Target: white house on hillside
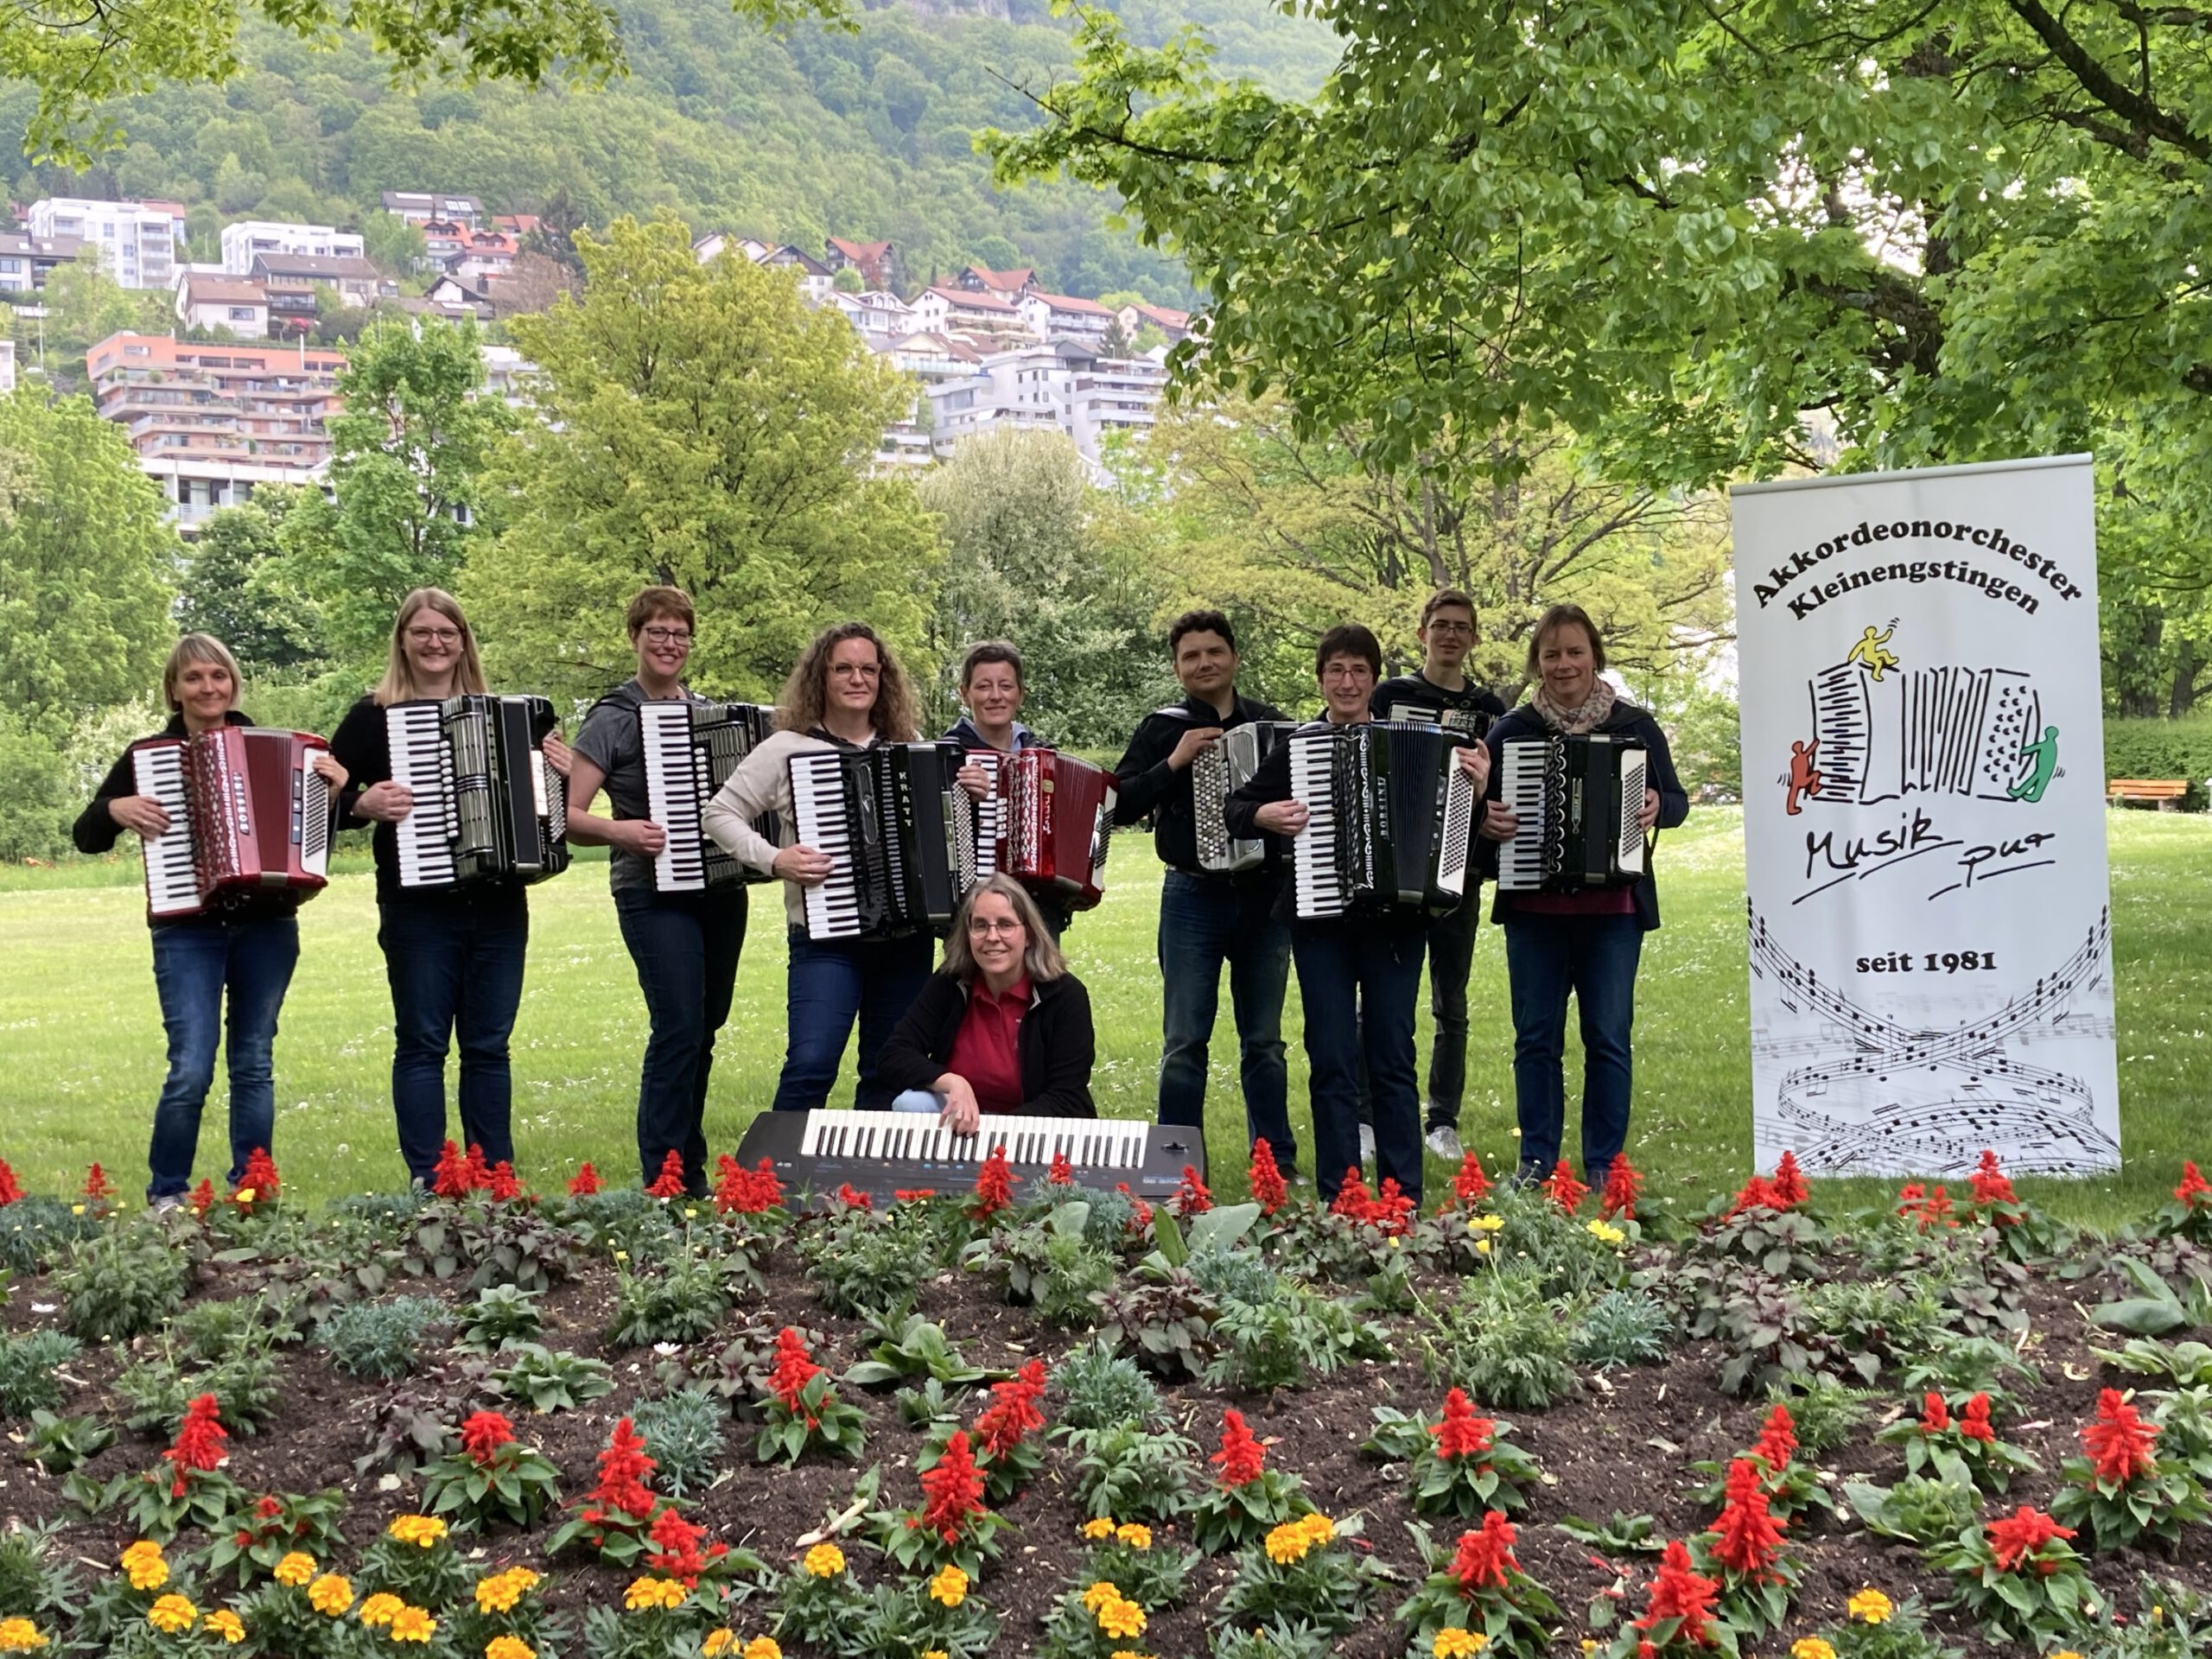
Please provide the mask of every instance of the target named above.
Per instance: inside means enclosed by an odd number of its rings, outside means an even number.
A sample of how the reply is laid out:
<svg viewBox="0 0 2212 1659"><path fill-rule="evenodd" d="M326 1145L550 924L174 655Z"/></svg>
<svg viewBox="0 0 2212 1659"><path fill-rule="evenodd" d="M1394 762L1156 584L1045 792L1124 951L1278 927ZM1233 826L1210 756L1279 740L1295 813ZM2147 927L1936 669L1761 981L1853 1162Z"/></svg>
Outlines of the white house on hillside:
<svg viewBox="0 0 2212 1659"><path fill-rule="evenodd" d="M1154 359L1109 359L1077 341L1062 340L986 355L966 375L942 377L927 385L936 452L947 455L967 436L1004 427L1059 430L1070 437L1086 461L1097 461L1103 438L1114 430L1141 430L1152 425L1167 381L1165 368Z"/></svg>
<svg viewBox="0 0 2212 1659"><path fill-rule="evenodd" d="M232 276L190 275L179 281L174 310L179 321L187 329L225 333L242 340L266 340L269 336L269 300L265 289L257 283Z"/></svg>
<svg viewBox="0 0 2212 1659"><path fill-rule="evenodd" d="M225 226L220 237L223 270L235 276L250 276L257 256L263 254L332 258L366 257L364 239L359 232L342 232L330 226L287 222L249 220Z"/></svg>
<svg viewBox="0 0 2212 1659"><path fill-rule="evenodd" d="M1103 342L1115 314L1097 301L1033 291L1019 301L1019 311L1026 328L1038 339L1073 339L1095 346Z"/></svg>
<svg viewBox="0 0 2212 1659"><path fill-rule="evenodd" d="M917 331L934 333L961 332L1003 338L1009 341L1028 332L1017 306L1010 300L984 292L939 286L928 289L912 303L912 323Z"/></svg>
<svg viewBox="0 0 2212 1659"><path fill-rule="evenodd" d="M168 205L54 197L33 202L26 219L33 238L77 238L86 246L101 249L107 269L121 287L135 289L169 288L181 231L181 210L173 213Z"/></svg>

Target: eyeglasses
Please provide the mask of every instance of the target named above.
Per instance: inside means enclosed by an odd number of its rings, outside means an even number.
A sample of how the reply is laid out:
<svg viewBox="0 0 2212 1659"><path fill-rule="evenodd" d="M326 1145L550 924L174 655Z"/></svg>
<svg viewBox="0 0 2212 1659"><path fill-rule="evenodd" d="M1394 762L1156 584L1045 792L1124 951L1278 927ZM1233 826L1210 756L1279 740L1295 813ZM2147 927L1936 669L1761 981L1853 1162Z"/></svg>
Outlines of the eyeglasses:
<svg viewBox="0 0 2212 1659"><path fill-rule="evenodd" d="M875 680L880 678L881 671L880 664L858 664L844 663L835 663L830 665L830 672L841 677Z"/></svg>
<svg viewBox="0 0 2212 1659"><path fill-rule="evenodd" d="M1426 631L1433 633L1462 634L1471 635L1475 630L1472 623L1433 620L1425 625Z"/></svg>
<svg viewBox="0 0 2212 1659"><path fill-rule="evenodd" d="M448 628L410 627L405 631L408 640L418 645L427 645L434 642L450 645L460 643L463 636L458 630Z"/></svg>
<svg viewBox="0 0 2212 1659"><path fill-rule="evenodd" d="M641 630L642 637L652 644L665 646L673 645L688 647L692 642L693 636L689 630L664 627L650 626Z"/></svg>
<svg viewBox="0 0 2212 1659"><path fill-rule="evenodd" d="M970 918L967 928L971 935L984 936L998 934L1012 935L1023 930L1024 924L1018 918Z"/></svg>

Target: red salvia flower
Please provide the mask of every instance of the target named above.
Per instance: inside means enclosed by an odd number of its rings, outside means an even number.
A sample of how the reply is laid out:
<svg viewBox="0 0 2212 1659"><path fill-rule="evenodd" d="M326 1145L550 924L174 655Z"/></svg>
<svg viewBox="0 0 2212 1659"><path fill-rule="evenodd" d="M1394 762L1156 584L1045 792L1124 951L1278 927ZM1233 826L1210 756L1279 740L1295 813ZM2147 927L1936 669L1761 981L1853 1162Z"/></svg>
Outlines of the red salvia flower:
<svg viewBox="0 0 2212 1659"><path fill-rule="evenodd" d="M1209 1460L1221 1466L1217 1484L1225 1489L1238 1489L1260 1478L1264 1469L1264 1447L1250 1431L1242 1413L1233 1408L1224 1411L1224 1430L1218 1451Z"/></svg>
<svg viewBox="0 0 2212 1659"><path fill-rule="evenodd" d="M1435 1453L1440 1459L1448 1461L1479 1458L1491 1450L1495 1429L1495 1421L1477 1414L1464 1390L1455 1387L1448 1392L1443 1403L1441 1421L1428 1427L1428 1433L1436 1440Z"/></svg>
<svg viewBox="0 0 2212 1659"><path fill-rule="evenodd" d="M1687 1546L1679 1540L1668 1543L1649 1591L1644 1617L1634 1622L1634 1629L1646 1632L1663 1620L1677 1620L1676 1636L1697 1644L1707 1644L1716 1593L1719 1588L1718 1581L1695 1573Z"/></svg>
<svg viewBox="0 0 2212 1659"><path fill-rule="evenodd" d="M216 1200L211 1179L204 1179L188 1198L188 1206L195 1217L204 1218L214 1206Z"/></svg>
<svg viewBox="0 0 2212 1659"><path fill-rule="evenodd" d="M1193 1165L1184 1166L1180 1184L1170 1202L1174 1213L1180 1218L1204 1213L1214 1207L1211 1194Z"/></svg>
<svg viewBox="0 0 2212 1659"><path fill-rule="evenodd" d="M655 1548L646 1555L647 1566L693 1588L709 1565L698 1548L708 1529L684 1520L676 1509L669 1506L657 1516L648 1535Z"/></svg>
<svg viewBox="0 0 2212 1659"><path fill-rule="evenodd" d="M1920 1431L1924 1434L1932 1434L1949 1430L1953 1425L1947 1402L1940 1392L1930 1390L1924 1393Z"/></svg>
<svg viewBox="0 0 2212 1659"><path fill-rule="evenodd" d="M489 1188L492 1173L480 1145L472 1142L467 1146L465 1164L466 1172L472 1191L481 1191Z"/></svg>
<svg viewBox="0 0 2212 1659"><path fill-rule="evenodd" d="M1713 1558L1742 1578L1762 1579L1770 1572L1780 1550L1783 1529L1770 1514L1759 1463L1747 1457L1732 1460L1727 1477L1724 1505L1719 1519Z"/></svg>
<svg viewBox="0 0 2212 1659"><path fill-rule="evenodd" d="M837 1201L849 1208L872 1211L873 1203L871 1195L851 1187L849 1183L842 1183L836 1195Z"/></svg>
<svg viewBox="0 0 2212 1659"><path fill-rule="evenodd" d="M592 1163L587 1160L580 1166L577 1173L567 1184L567 1193L572 1197L584 1197L598 1193L602 1188L601 1179Z"/></svg>
<svg viewBox="0 0 2212 1659"><path fill-rule="evenodd" d="M584 1501L596 1507L640 1520L652 1514L657 1501L645 1482L658 1465L646 1453L645 1442L635 1433L631 1420L626 1416L616 1424L607 1449L598 1455L599 1483Z"/></svg>
<svg viewBox="0 0 2212 1659"><path fill-rule="evenodd" d="M1357 1165L1347 1166L1344 1179L1330 1207L1332 1213L1364 1220L1372 1212L1375 1201L1373 1192L1366 1186L1362 1170Z"/></svg>
<svg viewBox="0 0 2212 1659"><path fill-rule="evenodd" d="M1480 1528L1462 1532L1448 1574L1459 1586L1462 1596L1470 1599L1484 1588L1508 1589L1510 1575L1520 1569L1514 1551L1516 1531L1502 1512L1494 1510L1485 1512Z"/></svg>
<svg viewBox="0 0 2212 1659"><path fill-rule="evenodd" d="M982 1220L1007 1208L1013 1203L1014 1182L1003 1144L995 1146L979 1170L975 1185L975 1199L967 1211L971 1218Z"/></svg>
<svg viewBox="0 0 2212 1659"><path fill-rule="evenodd" d="M967 1430L955 1431L938 1461L919 1477L926 1500L918 1524L935 1532L948 1544L956 1542L971 1515L986 1514L983 1482L976 1467Z"/></svg>
<svg viewBox="0 0 2212 1659"><path fill-rule="evenodd" d="M1997 1155L1992 1148L1984 1148L1977 1167L1969 1179L1974 1204L1980 1206L2017 1204L2018 1200L2009 1178L2002 1173Z"/></svg>
<svg viewBox="0 0 2212 1659"><path fill-rule="evenodd" d="M500 1447L512 1443L515 1439L509 1419L498 1412L479 1411L471 1414L462 1424L460 1433L463 1452L481 1465L491 1462Z"/></svg>
<svg viewBox="0 0 2212 1659"><path fill-rule="evenodd" d="M938 1196L935 1189L930 1188L914 1189L894 1189L893 1196L895 1203L925 1202L933 1199Z"/></svg>
<svg viewBox="0 0 2212 1659"><path fill-rule="evenodd" d="M1251 1198L1261 1205L1263 1214L1273 1217L1287 1200L1288 1189L1270 1144L1264 1136L1252 1142L1248 1182Z"/></svg>
<svg viewBox="0 0 2212 1659"><path fill-rule="evenodd" d="M487 1185L488 1196L493 1202L506 1203L516 1201L523 1195L521 1185L509 1160L501 1160L489 1172Z"/></svg>
<svg viewBox="0 0 2212 1659"><path fill-rule="evenodd" d="M1635 1218L1635 1205L1642 1195L1643 1178L1626 1156L1618 1156L1609 1170L1600 1198L1600 1214L1605 1217Z"/></svg>
<svg viewBox="0 0 2212 1659"><path fill-rule="evenodd" d="M1477 1154L1471 1151L1464 1154L1459 1170L1455 1173L1452 1184L1455 1198L1463 1205L1471 1207L1488 1195L1491 1185Z"/></svg>
<svg viewBox="0 0 2212 1659"><path fill-rule="evenodd" d="M114 1197L116 1189L99 1162L94 1160L89 1166L81 1195L89 1200L99 1200Z"/></svg>
<svg viewBox="0 0 2212 1659"><path fill-rule="evenodd" d="M1777 1403L1765 1420L1751 1455L1765 1464L1770 1471L1778 1477L1793 1463L1798 1444L1795 1433L1794 1420L1786 1405Z"/></svg>
<svg viewBox="0 0 2212 1659"><path fill-rule="evenodd" d="M2188 1209L2194 1210L2202 1207L2206 1199L2212 1197L2212 1185L2206 1182L2201 1175L2196 1163L2193 1160L2184 1160L2182 1180L2173 1191L2173 1197Z"/></svg>
<svg viewBox="0 0 2212 1659"><path fill-rule="evenodd" d="M1071 1187L1076 1184L1071 1163L1064 1150L1056 1150L1048 1170L1046 1179L1048 1185Z"/></svg>
<svg viewBox="0 0 2212 1659"><path fill-rule="evenodd" d="M1916 1221L1920 1231L1926 1232L1937 1226L1954 1228L1957 1224L1952 1214L1953 1206L1945 1185L1938 1184L1929 1192L1920 1183L1907 1183L1901 1188L1897 1212L1901 1217Z"/></svg>
<svg viewBox="0 0 2212 1659"><path fill-rule="evenodd" d="M1562 1156L1558 1161L1552 1173L1543 1184L1543 1190L1563 1213L1572 1216L1590 1190L1576 1178L1567 1160Z"/></svg>
<svg viewBox="0 0 2212 1659"><path fill-rule="evenodd" d="M434 1175L433 1192L436 1197L450 1199L464 1198L471 1189L467 1163L458 1146L449 1139L443 1142Z"/></svg>
<svg viewBox="0 0 2212 1659"><path fill-rule="evenodd" d="M1781 1208L1794 1209L1808 1203L1811 1196L1808 1185L1793 1151L1785 1149L1777 1164L1770 1185Z"/></svg>
<svg viewBox="0 0 2212 1659"><path fill-rule="evenodd" d="M996 1461L1009 1456L1033 1431L1044 1427L1046 1420L1035 1403L1045 1394L1046 1383L1043 1361L1033 1358L1021 1368L1015 1377L995 1384L992 1389L993 1403L977 1419L976 1432L986 1456Z"/></svg>
<svg viewBox="0 0 2212 1659"><path fill-rule="evenodd" d="M1385 1176L1382 1179L1379 1193L1366 1219L1381 1229L1387 1235L1402 1235L1410 1225L1415 1206L1413 1200L1403 1194L1395 1178Z"/></svg>
<svg viewBox="0 0 2212 1659"><path fill-rule="evenodd" d="M771 1393L791 1412L801 1411L801 1396L809 1382L823 1369L812 1362L804 1338L794 1327L785 1326L779 1334L774 1344L775 1361L768 1385Z"/></svg>
<svg viewBox="0 0 2212 1659"><path fill-rule="evenodd" d="M4 1160L0 1160L0 1208L18 1202L24 1197L24 1193L12 1168Z"/></svg>
<svg viewBox="0 0 2212 1659"><path fill-rule="evenodd" d="M235 1192L253 1192L251 1207L257 1209L276 1200L280 1190L279 1173L266 1148L257 1147L251 1151Z"/></svg>
<svg viewBox="0 0 2212 1659"><path fill-rule="evenodd" d="M716 1162L717 1178L713 1194L713 1200L717 1213L723 1214L743 1211L752 1199L753 1184L751 1176L731 1154L725 1153L718 1157Z"/></svg>
<svg viewBox="0 0 2212 1659"><path fill-rule="evenodd" d="M2012 1573L2024 1565L2035 1565L2047 1576L2056 1569L2056 1563L2039 1560L2040 1553L2054 1541L2070 1540L2076 1535L2073 1529L2059 1526L2050 1515L2024 1504L2018 1506L2013 1515L1990 1523L1985 1533L1999 1569Z"/></svg>
<svg viewBox="0 0 2212 1659"><path fill-rule="evenodd" d="M2096 1479L2126 1484L2155 1468L2154 1446L2159 1429L2143 1421L2131 1402L2117 1389L2105 1388L2100 1395L2095 1420L2081 1432Z"/></svg>
<svg viewBox="0 0 2212 1659"><path fill-rule="evenodd" d="M179 1498L185 1495L188 1473L211 1471L219 1467L226 1457L226 1431L220 1426L219 1403L214 1394L203 1394L191 1402L173 1446L162 1455L173 1465L175 1471L171 1497Z"/></svg>
<svg viewBox="0 0 2212 1659"><path fill-rule="evenodd" d="M648 1197L665 1200L682 1198L685 1194L686 1180L682 1154L671 1147L666 1154L656 1178L645 1190Z"/></svg>
<svg viewBox="0 0 2212 1659"><path fill-rule="evenodd" d="M1785 1211L1788 1207L1767 1177L1755 1174L1739 1190L1723 1219L1729 1220L1752 1210Z"/></svg>
<svg viewBox="0 0 2212 1659"><path fill-rule="evenodd" d="M1127 1225L1130 1231L1140 1234L1151 1226L1153 1218L1152 1208L1147 1201L1136 1196L1127 1182L1121 1182L1116 1184L1116 1190L1131 1201L1132 1215Z"/></svg>
<svg viewBox="0 0 2212 1659"><path fill-rule="evenodd" d="M1993 1444L1997 1439L1989 1420L1991 1406L1989 1395L1985 1392L1978 1392L1970 1397L1955 1425L1964 1437L1986 1444Z"/></svg>

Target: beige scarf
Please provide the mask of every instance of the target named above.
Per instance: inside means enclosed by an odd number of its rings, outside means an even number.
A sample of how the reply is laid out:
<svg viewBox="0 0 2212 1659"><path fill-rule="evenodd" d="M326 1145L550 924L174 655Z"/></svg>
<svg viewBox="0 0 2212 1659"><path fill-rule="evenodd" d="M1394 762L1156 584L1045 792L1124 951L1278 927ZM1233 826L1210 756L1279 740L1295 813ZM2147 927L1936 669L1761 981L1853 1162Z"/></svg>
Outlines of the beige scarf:
<svg viewBox="0 0 2212 1659"><path fill-rule="evenodd" d="M1562 708L1551 698L1548 687L1540 682L1531 696L1531 704L1550 729L1569 734L1586 734L1596 729L1611 713L1618 697L1615 688L1609 683L1599 677L1590 696L1575 708Z"/></svg>

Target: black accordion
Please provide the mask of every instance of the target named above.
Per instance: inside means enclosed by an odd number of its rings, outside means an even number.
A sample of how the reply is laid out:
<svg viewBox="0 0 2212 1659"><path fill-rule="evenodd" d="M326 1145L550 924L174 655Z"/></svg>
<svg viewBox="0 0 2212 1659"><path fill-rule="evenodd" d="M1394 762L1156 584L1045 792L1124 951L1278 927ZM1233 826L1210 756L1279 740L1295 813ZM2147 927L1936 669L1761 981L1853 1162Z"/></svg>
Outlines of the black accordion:
<svg viewBox="0 0 2212 1659"><path fill-rule="evenodd" d="M1465 742L1434 726L1372 721L1340 727L1319 724L1300 728L1289 737L1292 798L1308 807L1308 825L1293 843L1296 916L1314 918L1407 909L1437 913L1455 908L1463 895L1478 801L1457 757Z"/></svg>
<svg viewBox="0 0 2212 1659"><path fill-rule="evenodd" d="M1501 744L1490 792L1516 815L1519 825L1513 839L1500 844L1497 885L1500 892L1562 892L1634 885L1646 869L1646 842L1640 818L1647 788L1647 751L1639 739L1600 734L1555 734L1508 739Z"/></svg>
<svg viewBox="0 0 2212 1659"><path fill-rule="evenodd" d="M1297 728L1294 722L1255 721L1228 729L1220 739L1198 752L1189 766L1197 849L1200 867L1207 871L1233 873L1260 867L1267 857L1265 837L1237 838L1230 835L1225 820L1225 804L1230 793L1251 779L1265 758Z"/></svg>
<svg viewBox="0 0 2212 1659"><path fill-rule="evenodd" d="M651 820L664 829L664 850L654 858L654 888L662 893L701 892L768 880L728 853L703 831L703 810L747 754L773 731L776 710L771 706L685 699L645 700L637 704ZM777 815L765 814L753 821L753 829L772 843L780 839Z"/></svg>
<svg viewBox="0 0 2212 1659"><path fill-rule="evenodd" d="M486 880L532 883L561 873L568 865L566 783L545 762L542 744L557 727L552 703L542 696L464 695L441 700L407 701L385 709L391 780L411 791L415 805L395 827L401 887L412 889L452 887Z"/></svg>
<svg viewBox="0 0 2212 1659"><path fill-rule="evenodd" d="M956 743L880 743L865 749L814 750L791 756L789 766L797 842L830 856L835 868L823 883L803 889L807 931L814 941L888 938L946 928L961 900L979 877L976 808L957 779L969 756Z"/></svg>

